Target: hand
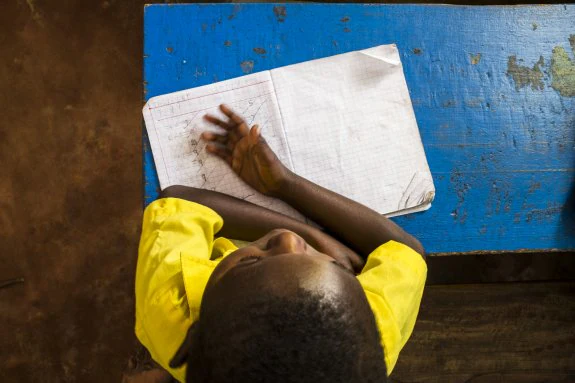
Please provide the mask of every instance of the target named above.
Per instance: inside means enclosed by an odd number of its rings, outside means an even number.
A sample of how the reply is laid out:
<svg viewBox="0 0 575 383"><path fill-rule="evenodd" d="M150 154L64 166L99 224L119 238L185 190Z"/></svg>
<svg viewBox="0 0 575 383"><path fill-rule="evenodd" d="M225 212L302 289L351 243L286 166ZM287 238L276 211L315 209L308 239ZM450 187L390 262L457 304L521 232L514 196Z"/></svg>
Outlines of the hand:
<svg viewBox="0 0 575 383"><path fill-rule="evenodd" d="M258 191L269 196L275 196L291 173L280 161L261 135L260 127L256 124L250 129L244 119L222 104L219 109L229 118L228 122L211 115L204 115L205 120L224 129L225 134L218 134L210 132L203 132L201 137L208 142L207 150L221 158L229 164L235 173L239 175L241 179Z"/></svg>

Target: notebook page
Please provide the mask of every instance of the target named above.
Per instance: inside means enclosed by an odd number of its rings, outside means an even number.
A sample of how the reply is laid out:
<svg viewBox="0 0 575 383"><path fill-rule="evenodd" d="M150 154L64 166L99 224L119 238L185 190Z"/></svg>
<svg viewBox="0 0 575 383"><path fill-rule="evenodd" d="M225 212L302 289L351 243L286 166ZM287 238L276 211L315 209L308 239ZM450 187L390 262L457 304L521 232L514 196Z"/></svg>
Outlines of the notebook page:
<svg viewBox="0 0 575 383"><path fill-rule="evenodd" d="M283 124L295 172L316 183L368 206L381 213L408 212L428 208L434 196L435 190L421 141L396 45L387 45L311 61L271 70L271 74L283 120Z"/></svg>
<svg viewBox="0 0 575 383"><path fill-rule="evenodd" d="M206 143L200 139L200 134L206 130L220 133L224 130L209 124L202 118L207 113L224 118L218 107L223 102L245 118L248 124L258 123L265 138L280 160L291 169L291 164L283 131L276 98L269 73L266 71L209 85L151 98L142 110L160 183L162 189L172 185L184 185L221 192L271 209L301 220L305 220L297 211L281 201L267 197L253 189L240 179L223 160L206 151Z"/></svg>

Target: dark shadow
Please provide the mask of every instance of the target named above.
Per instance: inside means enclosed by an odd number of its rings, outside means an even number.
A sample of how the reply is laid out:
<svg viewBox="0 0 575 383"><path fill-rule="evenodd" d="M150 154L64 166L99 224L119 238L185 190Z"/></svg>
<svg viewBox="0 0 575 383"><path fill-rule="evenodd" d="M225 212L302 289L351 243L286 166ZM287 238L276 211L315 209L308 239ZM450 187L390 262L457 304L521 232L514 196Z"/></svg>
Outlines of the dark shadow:
<svg viewBox="0 0 575 383"><path fill-rule="evenodd" d="M532 253L469 254L446 256L427 256L428 272L427 285L510 282L575 280L575 252L534 252Z"/></svg>

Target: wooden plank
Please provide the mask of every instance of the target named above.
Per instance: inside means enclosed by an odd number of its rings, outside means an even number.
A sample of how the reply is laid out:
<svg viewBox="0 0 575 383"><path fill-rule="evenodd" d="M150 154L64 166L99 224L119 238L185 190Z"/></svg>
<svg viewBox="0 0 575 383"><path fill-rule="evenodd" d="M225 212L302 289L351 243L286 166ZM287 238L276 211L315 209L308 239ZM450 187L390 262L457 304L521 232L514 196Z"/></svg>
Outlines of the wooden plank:
<svg viewBox="0 0 575 383"><path fill-rule="evenodd" d="M394 219L419 238L430 253L455 253L479 251L521 251L537 249L575 250L574 196L575 152L575 95L573 50L575 46L575 5L503 7L331 4L194 4L190 5L154 5L146 8L144 57L145 97L149 97L290 64L387 43L397 43L400 52L417 119L437 190L436 199L430 211ZM158 197L158 184L149 148L144 136L144 171L146 204Z"/></svg>
<svg viewBox="0 0 575 383"><path fill-rule="evenodd" d="M427 383L440 383L463 382L484 383L503 382L507 383L564 382L575 382L575 299L575 282L562 283L528 283L446 286L432 286L425 289L419 316L413 334L400 356L392 377L392 382Z"/></svg>
<svg viewBox="0 0 575 383"><path fill-rule="evenodd" d="M415 329L408 343L401 353L398 362L390 379L390 383L510 383L575 382L575 302L572 298L575 293L575 282L563 283L523 283L453 286L435 286L426 288ZM152 377L160 374L146 350L140 345L123 375L128 382L148 382L140 377L146 369Z"/></svg>

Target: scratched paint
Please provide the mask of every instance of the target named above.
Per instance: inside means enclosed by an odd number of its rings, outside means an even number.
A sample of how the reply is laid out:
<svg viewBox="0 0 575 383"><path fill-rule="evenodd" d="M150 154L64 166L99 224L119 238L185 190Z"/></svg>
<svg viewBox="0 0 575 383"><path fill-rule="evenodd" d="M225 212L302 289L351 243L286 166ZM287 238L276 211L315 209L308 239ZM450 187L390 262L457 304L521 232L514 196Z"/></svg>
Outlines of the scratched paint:
<svg viewBox="0 0 575 383"><path fill-rule="evenodd" d="M568 97L575 97L575 57L573 61L567 52L563 47L558 46L553 49L553 53L551 61L551 71L553 79L551 86L563 96ZM569 39L572 53L575 55L575 35L571 35Z"/></svg>
<svg viewBox="0 0 575 383"><path fill-rule="evenodd" d="M284 22L287 16L287 11L285 6L274 6L273 11L277 21L280 22Z"/></svg>
<svg viewBox="0 0 575 383"><path fill-rule="evenodd" d="M541 68L545 63L542 55L532 68L519 64L522 60L518 61L517 57L514 55L508 58L507 74L512 77L515 84L516 91L530 85L532 90L543 90L544 86L543 79L543 75Z"/></svg>
<svg viewBox="0 0 575 383"><path fill-rule="evenodd" d="M247 74L252 72L254 68L254 61L252 60L245 60L240 63L240 66L243 72L243 73Z"/></svg>

